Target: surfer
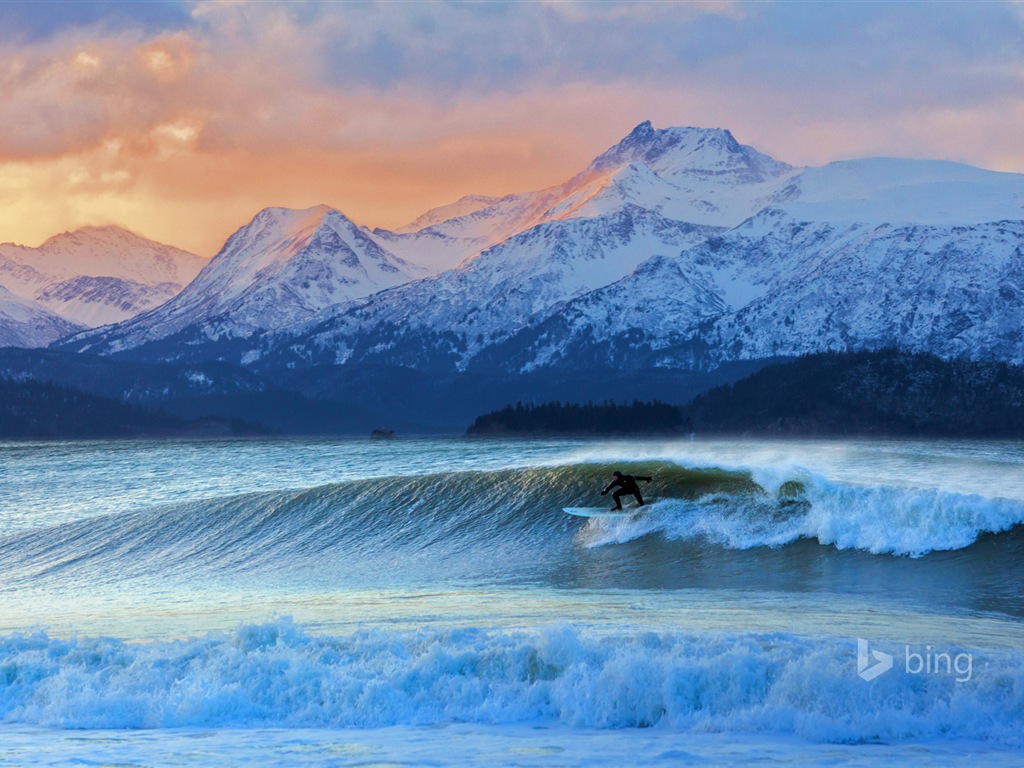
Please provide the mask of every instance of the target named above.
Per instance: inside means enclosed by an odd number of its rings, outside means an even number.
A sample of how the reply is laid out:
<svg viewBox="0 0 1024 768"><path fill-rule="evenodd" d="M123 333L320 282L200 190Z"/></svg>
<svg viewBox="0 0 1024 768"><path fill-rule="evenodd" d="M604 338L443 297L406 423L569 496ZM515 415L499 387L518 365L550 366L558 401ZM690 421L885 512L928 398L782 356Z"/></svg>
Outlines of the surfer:
<svg viewBox="0 0 1024 768"><path fill-rule="evenodd" d="M637 481L642 480L651 483L652 477L636 476L622 473L618 471L613 471L613 480L600 494L605 495L614 488L619 488L612 494L616 505L613 509L622 511L621 497L625 495L633 495L636 499L638 507L645 503L641 495Z"/></svg>

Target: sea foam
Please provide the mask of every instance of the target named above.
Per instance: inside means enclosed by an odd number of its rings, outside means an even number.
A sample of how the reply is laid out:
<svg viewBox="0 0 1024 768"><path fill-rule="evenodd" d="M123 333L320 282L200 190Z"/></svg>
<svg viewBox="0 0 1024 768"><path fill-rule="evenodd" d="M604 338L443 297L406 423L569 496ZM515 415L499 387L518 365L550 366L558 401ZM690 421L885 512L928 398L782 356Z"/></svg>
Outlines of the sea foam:
<svg viewBox="0 0 1024 768"><path fill-rule="evenodd" d="M557 721L572 727L607 729L656 726L678 732L793 734L819 742L858 742L912 738L974 739L1016 748L1024 745L1019 724L1024 721L1024 656L1003 651L975 658L973 678L961 683L949 675L910 674L898 667L868 683L857 675L855 640L783 634L654 632L589 633L567 625L520 631L473 629L403 631L372 629L345 636L318 636L286 619L240 627L236 632L174 641L130 643L108 638L55 638L41 633L0 638L0 718L4 723L78 729L212 727L368 727L465 723L498 724ZM882 642L876 649L899 653Z"/></svg>
<svg viewBox="0 0 1024 768"><path fill-rule="evenodd" d="M655 533L674 540L700 540L731 549L746 549L762 546L778 547L805 537L841 549L857 549L875 554L921 556L930 552L965 549L975 543L981 534L1005 532L1024 523L1024 502L932 489L855 485L830 481L822 477L804 473L765 484L764 494L724 494L717 491L695 499L666 499L648 506L640 516L618 520L602 519L593 522L582 538L587 545L619 543Z"/></svg>

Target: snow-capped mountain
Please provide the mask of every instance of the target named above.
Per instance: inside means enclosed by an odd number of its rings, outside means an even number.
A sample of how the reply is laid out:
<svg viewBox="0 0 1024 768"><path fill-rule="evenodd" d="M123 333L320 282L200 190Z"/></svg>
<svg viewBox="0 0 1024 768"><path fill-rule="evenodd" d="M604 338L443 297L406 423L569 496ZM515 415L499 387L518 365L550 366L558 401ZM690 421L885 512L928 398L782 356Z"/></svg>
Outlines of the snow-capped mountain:
<svg viewBox="0 0 1024 768"><path fill-rule="evenodd" d="M124 324L79 335L67 342L72 348L106 353L120 351L174 336L191 344L245 337L269 329L282 328L307 319L323 309L347 303L426 274L426 270L407 263L379 246L370 232L326 205L303 210L272 208L263 210L248 224L237 231L189 286L167 303Z"/></svg>
<svg viewBox="0 0 1024 768"><path fill-rule="evenodd" d="M548 367L664 368L707 369L727 360L759 359L829 350L893 348L957 357L1024 362L1024 221L1002 221L970 226L812 223L798 220L786 211L771 208L743 225L673 257L651 259L621 281L577 299L539 323L515 333L502 347L492 350L480 361L509 372L525 372Z"/></svg>
<svg viewBox="0 0 1024 768"><path fill-rule="evenodd" d="M821 167L804 169L795 177L783 196L789 201L781 205L800 220L840 223L908 223L930 225L968 225L1024 218L1024 175L989 171L953 162L888 158L869 158L857 160L834 162Z"/></svg>
<svg viewBox="0 0 1024 768"><path fill-rule="evenodd" d="M38 303L19 297L0 285L0 347L10 346L21 347L38 347L45 346L62 337L82 329L83 326L74 324L39 305Z"/></svg>
<svg viewBox="0 0 1024 768"><path fill-rule="evenodd" d="M745 262L753 252L769 262L787 260L790 267L769 277L761 265L748 265L766 289L762 295L717 320L704 334L706 344L731 358L756 358L816 351L892 347L953 358L990 359L1024 363L1024 220L1016 219L965 226L906 224L850 225L805 222L769 211L761 216L776 219L770 235L741 228L722 240L715 257L722 259L732 255ZM791 233L789 244L778 234Z"/></svg>
<svg viewBox="0 0 1024 768"><path fill-rule="evenodd" d="M554 369L649 368L708 369L723 362L834 349L892 346L953 356L1024 361L1024 175L998 173L947 162L879 158L832 163L818 168L795 168L738 143L727 130L688 128L656 129L644 122L573 178L548 190L499 198L470 197L427 213L400 231L366 230L325 207L298 212L270 208L241 230L190 286L165 306L118 326L82 334L69 341L70 348L113 353L164 340L147 353L169 359L220 356L263 367L373 363L431 370L525 373ZM233 339L230 350L208 343Z"/></svg>
<svg viewBox="0 0 1024 768"><path fill-rule="evenodd" d="M161 304L178 293L184 287L178 283L164 282L150 285L115 277L80 276L47 285L37 291L35 297L38 303L66 317L71 317L87 327L97 327L133 317L143 311Z"/></svg>
<svg viewBox="0 0 1024 768"><path fill-rule="evenodd" d="M555 368L586 369L634 369L656 367L668 367L700 370L713 366L701 345L691 344L696 329L704 321L722 316L729 307L713 275L678 257L656 255L621 280L572 300L545 318L519 329L502 343L482 351L473 362L475 367L512 374Z"/></svg>
<svg viewBox="0 0 1024 768"><path fill-rule="evenodd" d="M714 229L666 219L653 212L629 205L604 216L541 224L495 246L460 268L387 291L329 317L317 319L306 327L286 330L274 346L287 337L304 338L293 351L306 359L340 363L376 360L415 367L439 364L464 368L481 349L499 342L567 301L612 283L652 256L674 254L705 239Z"/></svg>
<svg viewBox="0 0 1024 768"><path fill-rule="evenodd" d="M591 361L592 365L688 368L708 367L724 360L753 359L818 351L890 347L956 357L1024 362L1024 256L1024 178L946 162L868 159L806 169L791 180L790 202L765 210L740 225L670 259L653 259L618 283L578 299L550 318L517 334L487 359L506 370L519 371Z"/></svg>
<svg viewBox="0 0 1024 768"><path fill-rule="evenodd" d="M122 351L196 327L210 340L264 331L275 332L324 312L325 316L339 317L349 301L417 277L434 275L456 266L456 271L367 304L367 323L395 323L415 330L450 321L468 327L479 321L484 325L459 333L470 357L478 346L500 338L559 303L616 281L650 256L674 254L725 224L736 224L768 200L775 200L795 170L735 141L729 131L686 128L656 130L646 121L566 183L545 190L502 198L467 197L450 206L428 212L399 232L371 231L348 222L349 230L368 254L385 254L401 272L393 280L367 279L364 290L318 292L305 267L282 270L267 265L283 263L282 255L303 237L248 239L243 249L230 242L193 286L159 312L119 327L75 339L74 348ZM306 221L309 212L289 212L287 216ZM390 303L394 309L380 314L375 308ZM244 293L245 310L235 304ZM414 318L410 324L400 320L405 314ZM229 256L245 250L245 259Z"/></svg>
<svg viewBox="0 0 1024 768"><path fill-rule="evenodd" d="M540 191L495 198L469 196L447 206L430 211L395 233L375 232L388 240L389 246L409 260L422 263L426 253L432 266L450 269L494 245L541 223L605 215L630 204L687 223L717 227L733 226L789 193L786 183L798 170L738 143L729 131L721 129L683 128L655 129L645 120L616 145L597 157L587 168L563 183Z"/></svg>
<svg viewBox="0 0 1024 768"><path fill-rule="evenodd" d="M499 202L501 198L477 195L467 195L453 203L429 210L408 224L391 231L391 233L402 235L415 233L450 220L466 216L495 204Z"/></svg>
<svg viewBox="0 0 1024 768"><path fill-rule="evenodd" d="M708 132L707 141L683 142L689 131L652 132L643 126L595 161L587 172L614 167L613 179L565 220L549 220L503 242L455 271L384 294L303 330L264 340L263 350L278 348L278 359L293 363L379 362L416 367L446 366L523 373L556 366L707 368L726 360L762 358L832 349L896 347L951 356L1024 361L1024 294L1019 276L1024 268L1024 176L991 172L949 162L873 159L833 163L820 168L792 169L734 143L720 132ZM659 232L670 231L696 209L709 211L694 194L700 179L717 174L735 179L731 199L717 199L715 215L762 205L756 214L729 228L690 229L674 251L671 238L653 245L635 229L616 246L633 256L605 262L622 270L618 280L608 271L593 273L590 282L576 285L558 265L567 258L580 264L615 241L623 220L657 222ZM626 202L613 214L583 216L620 192L616 184L627 179L661 190L667 179L689 180L690 191L663 198L648 193L645 208ZM695 167L683 166L671 148L697 146Z"/></svg>
<svg viewBox="0 0 1024 768"><path fill-rule="evenodd" d="M92 327L121 321L163 303L177 293L199 273L206 260L194 254L149 240L117 227L86 227L52 237L36 249L6 243L0 246L0 284L14 294L64 318L74 326Z"/></svg>

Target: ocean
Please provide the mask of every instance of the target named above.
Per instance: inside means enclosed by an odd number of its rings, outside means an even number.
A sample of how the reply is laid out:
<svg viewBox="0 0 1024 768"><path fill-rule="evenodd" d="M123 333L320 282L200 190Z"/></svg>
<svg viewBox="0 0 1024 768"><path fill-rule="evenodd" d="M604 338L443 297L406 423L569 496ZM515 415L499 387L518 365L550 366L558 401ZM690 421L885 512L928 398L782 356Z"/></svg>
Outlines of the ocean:
<svg viewBox="0 0 1024 768"><path fill-rule="evenodd" d="M292 439L0 443L0 765L406 766L967 765L1024 765L1024 444L1018 442L677 440L671 441L400 439ZM649 503L633 517L580 519L562 513L564 506L612 505L600 492L616 469L654 478L641 486Z"/></svg>

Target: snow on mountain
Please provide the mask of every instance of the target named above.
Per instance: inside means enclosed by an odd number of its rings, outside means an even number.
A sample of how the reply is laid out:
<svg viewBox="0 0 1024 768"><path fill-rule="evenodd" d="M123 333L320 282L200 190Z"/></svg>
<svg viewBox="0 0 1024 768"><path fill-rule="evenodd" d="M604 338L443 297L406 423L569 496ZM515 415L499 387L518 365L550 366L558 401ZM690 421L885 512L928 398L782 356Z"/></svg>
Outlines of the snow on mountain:
<svg viewBox="0 0 1024 768"><path fill-rule="evenodd" d="M1024 220L993 222L972 226L950 226L806 222L781 209L769 209L743 225L672 257L651 259L621 281L575 300L536 326L522 330L488 358L506 371L527 371L564 364L621 367L704 368L726 360L767 358L830 350L897 348L945 356L1024 362Z"/></svg>
<svg viewBox="0 0 1024 768"><path fill-rule="evenodd" d="M886 158L869 158L859 160L835 162L821 167L804 169L794 180L787 194L792 201L781 206L804 221L857 222L942 225L967 225L1024 218L1024 175L990 171L951 162Z"/></svg>
<svg viewBox="0 0 1024 768"><path fill-rule="evenodd" d="M432 228L428 228L414 233L400 234L378 229L373 231L373 237L379 246L429 275L433 275L459 266L463 263L479 255L486 247L495 244L489 237L458 237L447 235Z"/></svg>
<svg viewBox="0 0 1024 768"><path fill-rule="evenodd" d="M644 121L633 129L623 140L597 157L590 166L591 171L620 168L628 164L641 161L657 173L673 181L688 177L726 177L733 183L758 183L784 175L794 170L791 166L766 155L749 146L739 144L729 130L694 127L672 127L665 129L654 129L650 121Z"/></svg>
<svg viewBox="0 0 1024 768"><path fill-rule="evenodd" d="M538 224L560 220L601 216L631 205L660 213L664 217L701 225L721 227L734 226L772 202L777 202L797 170L737 142L729 131L720 129L686 128L655 129L646 120L620 142L596 158L587 168L562 184L539 191L496 198L469 197L430 212L390 237L389 246L409 260L420 263L416 251L428 251L430 265L450 269L488 248Z"/></svg>
<svg viewBox="0 0 1024 768"><path fill-rule="evenodd" d="M687 129L655 130L644 123L564 186L532 196L515 196L425 231L455 231L467 222L494 216L497 209L534 212L556 198L558 202L539 215L544 221L437 279L388 293L323 324L304 341L288 344L309 360L341 362L369 359L413 366L447 364L463 369L476 364L523 372L556 365L643 365L689 367L732 358L763 357L848 347L897 345L949 355L1021 357L1013 331L1024 319L1010 264L1021 242L1013 226L991 222L1022 217L1024 178L946 162L880 159L839 162L821 168L795 169L737 143L728 132ZM638 237L629 252L656 258L605 262L616 266L579 283L559 265L566 252L578 258L615 240L606 229L589 231L580 222L607 222L626 211L642 220L732 222L732 229L717 236L705 229L703 241L651 247ZM960 307L983 304L982 297L1003 295L989 307L993 321L965 327L946 322ZM574 248L560 247L559 237L574 238ZM879 291L884 292L887 310L878 310ZM927 286L927 299L915 290L918 283ZM957 287L974 284L974 294Z"/></svg>
<svg viewBox="0 0 1024 768"><path fill-rule="evenodd" d="M584 173L577 177L581 190L592 191L581 204L567 207L564 202L552 211L553 215L590 215L624 202L630 202L661 213L667 217L713 226L734 226L771 203L780 202L790 180L799 170L737 142L730 132L722 129L684 128L654 129L648 121L638 126L621 142L598 157Z"/></svg>
<svg viewBox="0 0 1024 768"><path fill-rule="evenodd" d="M430 210L408 224L393 231L377 228L372 233L379 244L404 260L427 270L428 274L436 274L458 266L465 261L478 255L484 249L499 242L504 237L471 232L446 232L436 226L453 219L470 217L474 214L495 204L499 198L471 195L462 198L454 203Z"/></svg>
<svg viewBox="0 0 1024 768"><path fill-rule="evenodd" d="M84 228L52 237L36 249L6 243L0 246L0 285L24 299L33 301L77 325L94 326L121 321L162 303L180 291L199 271L207 260L193 254L143 238L121 228L109 226Z"/></svg>
<svg viewBox="0 0 1024 768"><path fill-rule="evenodd" d="M0 347L10 346L21 347L43 347L58 339L83 328L61 317L30 300L24 299L0 285Z"/></svg>
<svg viewBox="0 0 1024 768"><path fill-rule="evenodd" d="M468 215L497 203L500 198L477 195L467 195L450 204L429 210L404 226L391 231L396 234L411 234L446 221Z"/></svg>
<svg viewBox="0 0 1024 768"><path fill-rule="evenodd" d="M458 304L488 302L487 310L469 313L472 318L489 318L476 334L492 338L506 332L506 323L517 323L560 302L618 280L651 255L673 253L707 233L692 222L742 220L756 201L772 197L795 170L736 142L728 131L691 128L656 130L645 122L580 173L562 185L538 192L499 198L467 197L452 205L429 212L400 232L370 231L348 222L331 233L347 232L345 244L315 242L298 258L327 208L290 212L275 208L274 223L256 221L234 237L191 287L163 310L101 334L76 339L75 344L101 342L95 349L126 349L179 333L188 327L202 328L206 338L238 337L265 330L275 331L323 312L339 315L338 306L400 283L458 267L461 276L446 276L409 294L417 297L424 291L466 292ZM325 253L349 246L375 263L397 265L397 271L384 276L367 273L357 287L350 284L352 275L335 281L327 274L310 279L314 266L330 263ZM666 236L630 230L631 242L618 242L615 230L623 221L642 220L648 214ZM420 319L437 315L437 303L428 300L410 327L424 327ZM393 315L409 313L404 292L381 300L397 302ZM706 198L744 200L731 206L713 206ZM565 267L579 256L586 270ZM699 187L700 197L677 202ZM615 259L600 256L606 251L616 251ZM671 206L672 217L658 213ZM452 317L445 312L435 322Z"/></svg>
<svg viewBox="0 0 1024 768"><path fill-rule="evenodd" d="M577 369L620 369L656 367L663 363L653 351L690 341L696 327L706 319L719 317L727 308L720 288L711 278L680 257L654 256L621 280L572 300L544 319L518 330L503 343L481 352L473 363L484 369L497 369L507 373L526 373L546 368L564 366ZM688 366L673 358L671 367L699 368L702 360L690 360Z"/></svg>
<svg viewBox="0 0 1024 768"><path fill-rule="evenodd" d="M164 338L160 356L202 355L205 342L234 338L231 356L263 366L372 362L436 370L534 371L555 367L708 367L723 361L846 348L893 346L954 356L1024 361L1024 262L1024 175L995 173L954 163L880 158L838 162L818 168L794 168L739 143L725 129L655 128L644 122L573 178L554 188L496 199L472 197L430 212L396 232L364 229L325 207L302 211L267 209L234 236L191 286L164 306L119 326L77 336L71 347L106 352L125 350Z"/></svg>
<svg viewBox="0 0 1024 768"><path fill-rule="evenodd" d="M183 285L191 281L207 262L203 257L152 241L115 226L87 227L51 237L38 248L40 264L45 264L48 274L70 277L81 275L92 276L109 276L144 284L152 284L168 282Z"/></svg>
<svg viewBox="0 0 1024 768"><path fill-rule="evenodd" d="M37 249L8 243L0 245L0 286L18 295L28 294L33 295L40 287L45 286L50 279L47 274L41 271L42 265L34 266Z"/></svg>
<svg viewBox="0 0 1024 768"><path fill-rule="evenodd" d="M719 319L705 336L708 344L730 359L766 357L816 351L892 347L913 351L927 351L941 356L1024 362L1024 220L999 221L969 226L907 224L851 225L801 222L787 214L776 226L792 233L792 240L755 234L750 240L741 229L724 238L717 255L749 263L751 253L770 262L788 262L788 268L777 270L763 296Z"/></svg>
<svg viewBox="0 0 1024 768"><path fill-rule="evenodd" d="M588 168L561 186L542 193L540 219L545 221L601 215L627 205L634 205L657 212L668 218L709 226L722 227L735 226L770 203L779 202L788 182L799 170L738 143L728 130L684 127L655 130L648 121L639 125L618 144L597 157Z"/></svg>
<svg viewBox="0 0 1024 768"><path fill-rule="evenodd" d="M167 282L150 285L114 277L79 276L47 285L36 293L38 303L66 317L72 317L85 327L98 327L133 317L141 312L162 304L177 294L184 287L177 283Z"/></svg>
<svg viewBox="0 0 1024 768"><path fill-rule="evenodd" d="M369 231L354 224L341 213L325 205L303 210L270 208L260 212L250 223L234 233L215 257L186 289L162 306L121 325L79 335L67 343L71 348L104 352L115 352L185 332L194 343L227 338L235 338L304 321L324 308L360 299L383 289L410 281L426 271L409 264L379 246Z"/></svg>
<svg viewBox="0 0 1024 768"><path fill-rule="evenodd" d="M634 206L629 206L601 217L542 224L515 236L459 268L373 296L368 302L314 320L305 328L290 329L266 343L282 346L305 361L322 360L325 350L332 364L365 359L402 365L434 365L428 358L463 369L481 349L502 341L521 327L537 321L562 303L614 282L653 256L673 254L704 239L715 230L665 218Z"/></svg>

